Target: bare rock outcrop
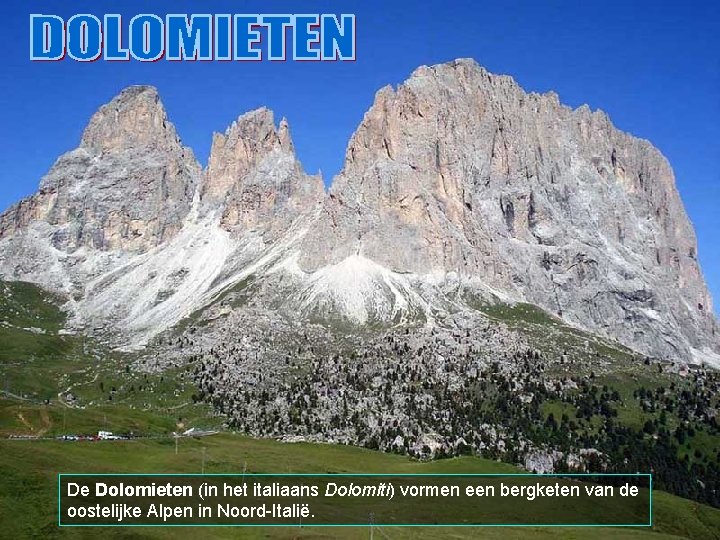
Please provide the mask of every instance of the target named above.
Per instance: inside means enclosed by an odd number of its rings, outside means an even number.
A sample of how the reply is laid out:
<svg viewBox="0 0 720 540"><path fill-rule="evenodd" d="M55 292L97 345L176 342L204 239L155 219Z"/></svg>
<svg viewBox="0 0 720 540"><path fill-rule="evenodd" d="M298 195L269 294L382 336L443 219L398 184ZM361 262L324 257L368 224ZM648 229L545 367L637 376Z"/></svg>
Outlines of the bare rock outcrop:
<svg viewBox="0 0 720 540"><path fill-rule="evenodd" d="M180 229L189 211L200 174L200 168L191 150L182 145L173 126L169 120L155 88L145 86L129 87L96 112L83 134L80 147L60 157L41 182L39 192L15 205L0 216L0 240L5 240L40 222L51 227L51 246L63 252L70 252L82 247L104 251L119 250L143 252L172 238Z"/></svg>
<svg viewBox="0 0 720 540"><path fill-rule="evenodd" d="M445 64L420 68L399 88L383 87L349 143L344 168L330 190L321 220L305 243L300 267L311 272L352 256L363 256L395 272L434 276L454 272L467 279L479 280L504 296L537 304L571 322L615 338L650 354L687 357L693 348L717 347L716 326L709 295L698 264L695 234L676 190L673 173L665 158L651 144L615 129L605 114L584 106L575 110L561 105L556 94L527 94L510 77L492 75L469 59Z"/></svg>
<svg viewBox="0 0 720 540"><path fill-rule="evenodd" d="M301 214L311 211L322 202L324 195L323 183L321 177L306 175L296 156L287 121L283 118L276 129L272 111L262 108L243 115L222 134L215 134L202 189L203 204L222 207L221 227L241 234L249 232L260 232L266 241L276 240Z"/></svg>
<svg viewBox="0 0 720 540"><path fill-rule="evenodd" d="M153 87L130 87L94 114L78 148L61 157L42 181L40 191L0 214L0 278L25 280L73 293L75 316L96 326L110 325L140 345L231 289L252 282L247 300L267 311L282 311L294 319L337 320L354 324L440 324L450 313L477 308L477 300L533 303L571 323L650 355L720 364L719 328L698 262L696 240L666 158L648 142L617 130L603 112L563 106L555 93L527 94L510 77L491 74L469 59L417 69L403 85L381 89L347 147L344 168L326 194L320 177L306 174L298 160L286 120L276 126L272 112L263 108L244 114L223 133L214 135L208 167L202 172L191 151L182 145Z"/></svg>

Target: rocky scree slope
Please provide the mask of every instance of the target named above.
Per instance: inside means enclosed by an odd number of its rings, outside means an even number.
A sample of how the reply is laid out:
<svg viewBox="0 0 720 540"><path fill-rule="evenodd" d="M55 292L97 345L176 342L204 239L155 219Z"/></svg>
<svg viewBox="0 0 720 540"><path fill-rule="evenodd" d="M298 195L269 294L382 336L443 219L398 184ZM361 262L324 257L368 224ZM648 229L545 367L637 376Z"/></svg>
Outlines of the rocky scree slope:
<svg viewBox="0 0 720 540"><path fill-rule="evenodd" d="M418 69L399 88L382 88L348 145L344 167L326 195L320 177L306 175L297 159L286 120L276 127L272 113L264 108L243 115L222 134L215 134L207 168L203 172L190 151L182 146L153 88L130 87L96 113L82 138L80 147L61 157L41 183L40 191L0 215L0 275L3 279L28 280L70 295L75 324L114 330L137 346L251 278L255 304L296 317L366 324L370 322L437 321L436 315L495 301L533 303L573 324L653 355L718 362L717 323L697 259L696 237L678 195L670 165L651 144L615 129L604 113L564 107L555 94L527 94L509 77L492 75L469 59Z"/></svg>

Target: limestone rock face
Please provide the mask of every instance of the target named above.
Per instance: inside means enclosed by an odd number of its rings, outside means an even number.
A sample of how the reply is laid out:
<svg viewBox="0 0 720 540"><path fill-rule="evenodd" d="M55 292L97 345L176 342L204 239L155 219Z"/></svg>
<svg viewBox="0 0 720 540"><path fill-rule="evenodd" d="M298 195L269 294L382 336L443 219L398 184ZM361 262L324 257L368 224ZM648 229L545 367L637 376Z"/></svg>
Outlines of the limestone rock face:
<svg viewBox="0 0 720 540"><path fill-rule="evenodd" d="M202 189L202 200L207 205L219 205L222 209L221 227L238 234L259 233L267 241L276 240L300 215L311 211L322 202L324 195L322 179L318 176L306 175L296 156L288 124L284 117L276 129L272 111L262 108L242 115L223 134L215 133Z"/></svg>
<svg viewBox="0 0 720 540"><path fill-rule="evenodd" d="M151 87L140 86L128 88L94 114L84 133L79 147L60 157L41 182L39 192L14 206L0 216L0 239L10 238L39 221L52 226L51 246L65 253L84 247L105 251L116 250L143 252L172 238L180 229L189 211L200 174L200 168L191 151L181 144L174 127L169 121L156 90Z"/></svg>
<svg viewBox="0 0 720 540"><path fill-rule="evenodd" d="M222 208L221 226L227 230L241 233L260 232L268 242L276 239L302 214L313 210L324 198L324 189L321 177L306 175L296 157L287 121L282 119L278 128L275 127L273 113L265 107L243 115L222 134L215 133L201 195L205 204Z"/></svg>
<svg viewBox="0 0 720 540"><path fill-rule="evenodd" d="M450 272L481 281L508 298L532 302L574 323L616 338L642 351L679 357L711 343L717 348L716 325L709 295L698 264L695 236L676 189L672 170L664 157L651 144L617 130L604 113L584 107L574 110L560 104L556 94L526 94L510 77L492 75L468 59L446 64L420 68L399 88L383 87L349 143L343 170L335 180L323 208L322 218L304 244L300 267L310 272L352 256L361 256L399 273L441 276Z"/></svg>

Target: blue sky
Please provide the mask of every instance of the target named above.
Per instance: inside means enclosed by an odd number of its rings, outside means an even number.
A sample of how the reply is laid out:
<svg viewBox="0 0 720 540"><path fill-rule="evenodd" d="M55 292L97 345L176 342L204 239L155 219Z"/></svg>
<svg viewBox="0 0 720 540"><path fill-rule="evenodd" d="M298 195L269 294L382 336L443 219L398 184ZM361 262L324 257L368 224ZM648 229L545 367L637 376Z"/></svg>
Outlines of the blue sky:
<svg viewBox="0 0 720 540"><path fill-rule="evenodd" d="M6 2L0 35L2 76L0 87L0 209L31 193L58 155L75 147L90 115L128 84L155 84L184 142L193 148L202 163L206 161L213 131L222 131L241 113L264 104L289 120L299 156L309 173L322 169L328 183L341 167L347 141L372 101L375 91L386 84L402 82L417 66L447 61L459 57L473 57L492 72L510 74L528 91L556 90L563 102L574 107L584 103L607 111L617 127L652 141L668 157L676 173L679 190L698 233L700 258L714 297L720 303L720 246L715 237L720 228L720 93L720 2L594 1L465 1L419 2L306 1L302 2L194 0L156 1L64 1ZM66 17L76 13L122 13L126 21L134 14L150 12L162 15L169 13L355 13L357 17L357 61L352 63L190 63L77 63L73 61L34 63L28 59L29 13L51 13Z"/></svg>

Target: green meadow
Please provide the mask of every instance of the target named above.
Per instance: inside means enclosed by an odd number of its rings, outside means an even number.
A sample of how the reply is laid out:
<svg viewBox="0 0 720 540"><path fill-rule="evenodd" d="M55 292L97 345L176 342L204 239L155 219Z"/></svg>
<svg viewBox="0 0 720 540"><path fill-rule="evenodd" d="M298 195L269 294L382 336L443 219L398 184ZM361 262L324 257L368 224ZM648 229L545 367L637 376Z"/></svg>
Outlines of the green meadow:
<svg viewBox="0 0 720 540"><path fill-rule="evenodd" d="M178 441L177 454L173 438L122 441L70 442L47 440L0 440L0 527L4 538L92 538L99 534L111 538L232 538L369 538L370 527L344 528L293 527L249 529L239 528L81 528L57 527L57 473L81 472L86 473L200 473L204 467L206 473L394 473L512 473L521 471L507 464L471 457L422 462L405 457L345 446L256 440L229 433L199 438L183 438ZM704 539L720 538L720 511L655 490L653 498L654 523L652 528L627 529L623 528L381 528L372 532L382 538L628 538L681 538ZM438 505L453 504L441 500Z"/></svg>

